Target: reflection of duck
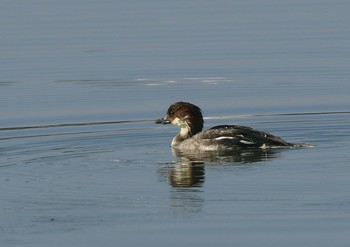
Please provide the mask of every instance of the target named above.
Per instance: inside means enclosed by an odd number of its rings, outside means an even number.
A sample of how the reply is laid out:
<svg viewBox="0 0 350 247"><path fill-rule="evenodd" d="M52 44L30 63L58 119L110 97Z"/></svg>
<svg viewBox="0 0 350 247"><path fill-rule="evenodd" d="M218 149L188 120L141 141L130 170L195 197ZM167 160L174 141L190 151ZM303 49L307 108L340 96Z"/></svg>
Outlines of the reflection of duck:
<svg viewBox="0 0 350 247"><path fill-rule="evenodd" d="M175 166L170 169L169 174L169 180L170 184L174 187L194 187L201 186L201 185L204 181L204 176L205 172L204 167L204 163L202 162L194 162L196 161L191 162L185 158L183 159L179 159Z"/></svg>
<svg viewBox="0 0 350 247"><path fill-rule="evenodd" d="M213 163L252 163L257 162L266 161L273 158L278 158L281 150L275 149L271 149L245 148L247 149L242 149L223 151L208 151L204 152L198 151L187 151L185 152L173 149L173 154L182 160L185 158L190 162Z"/></svg>
<svg viewBox="0 0 350 247"><path fill-rule="evenodd" d="M234 165L260 162L269 160L275 158L281 157L279 153L282 150L274 149L243 149L239 150L221 152L215 151L199 152L201 151L186 152L182 152L178 150L173 150L173 155L178 158L174 166L170 167L168 173L169 183L174 187L197 187L203 185L205 177L205 164L230 164Z"/></svg>
<svg viewBox="0 0 350 247"><path fill-rule="evenodd" d="M169 183L174 189L171 192L171 207L175 213L188 216L188 213L197 213L201 212L205 200L201 196L201 187L205 181L205 164L214 164L223 163L235 165L250 164L257 162L266 161L270 159L280 157L281 149L246 149L224 152L213 151L205 152L189 152L185 153L178 150L173 149L173 153L177 158L176 163L168 163L166 168L160 170L161 174L166 176ZM241 166L247 168L247 165Z"/></svg>
<svg viewBox="0 0 350 247"><path fill-rule="evenodd" d="M180 132L173 138L171 146L175 149L183 151L218 151L235 150L241 148L259 148L282 147L298 147L309 146L304 144L295 144L289 143L278 137L271 134L253 129L248 127L235 125L224 125L216 126L202 132L204 120L200 108L190 103L184 102L178 102L171 105L168 109L165 117L156 121L156 123L169 124L177 125L181 128Z"/></svg>

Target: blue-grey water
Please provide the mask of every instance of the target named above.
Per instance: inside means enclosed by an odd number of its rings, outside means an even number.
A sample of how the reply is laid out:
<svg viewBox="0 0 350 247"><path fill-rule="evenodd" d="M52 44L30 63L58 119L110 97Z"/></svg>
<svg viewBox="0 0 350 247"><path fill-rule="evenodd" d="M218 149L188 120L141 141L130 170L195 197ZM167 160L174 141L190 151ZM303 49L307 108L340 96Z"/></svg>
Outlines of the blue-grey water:
<svg viewBox="0 0 350 247"><path fill-rule="evenodd" d="M350 239L350 17L350 2L338 0L284 1L232 0L204 1L95 1L51 1L28 0L24 1L1 1L0 14L0 246L175 246L184 245L207 246L348 246ZM153 120L162 117L171 103L181 100L192 102L202 107L206 127L222 124L240 124L271 132L291 142L313 143L316 147L300 149L248 150L224 156L179 157L171 152L170 141L177 131L177 127L155 125Z"/></svg>

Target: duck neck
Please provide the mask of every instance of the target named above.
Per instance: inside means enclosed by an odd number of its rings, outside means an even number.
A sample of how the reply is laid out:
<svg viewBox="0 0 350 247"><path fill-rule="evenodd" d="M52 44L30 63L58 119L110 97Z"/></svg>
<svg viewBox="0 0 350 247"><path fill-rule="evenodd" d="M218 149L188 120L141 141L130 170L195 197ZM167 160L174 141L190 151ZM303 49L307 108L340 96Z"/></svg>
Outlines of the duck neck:
<svg viewBox="0 0 350 247"><path fill-rule="evenodd" d="M187 139L191 137L189 134L188 130L184 128L181 128L180 132L173 138L171 146L173 147L177 145Z"/></svg>
<svg viewBox="0 0 350 247"><path fill-rule="evenodd" d="M202 130L202 126L200 126L197 128L194 127L190 122L186 122L186 124L182 126L181 125L180 132L173 138L172 143L172 147L176 146L177 145L185 140L190 138L201 131Z"/></svg>

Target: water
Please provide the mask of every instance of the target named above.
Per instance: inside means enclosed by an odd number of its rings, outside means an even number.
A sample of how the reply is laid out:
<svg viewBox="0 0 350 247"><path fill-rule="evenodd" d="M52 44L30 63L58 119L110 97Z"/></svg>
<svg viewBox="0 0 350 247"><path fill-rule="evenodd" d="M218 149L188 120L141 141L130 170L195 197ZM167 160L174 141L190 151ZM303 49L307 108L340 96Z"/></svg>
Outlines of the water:
<svg viewBox="0 0 350 247"><path fill-rule="evenodd" d="M349 147L350 141L349 82L350 60L349 3L345 1L190 1L103 1L28 1L4 1L0 10L0 105L1 109L0 130L0 242L1 246L113 246L117 245L138 246L146 244L156 246L200 245L249 246L347 246L350 240ZM177 157L168 147L177 130L176 126L156 126L152 120L162 117L170 104L180 100L191 101L203 109L206 127L228 123L245 125L271 132L291 142L315 143L315 148L239 152L228 156Z"/></svg>

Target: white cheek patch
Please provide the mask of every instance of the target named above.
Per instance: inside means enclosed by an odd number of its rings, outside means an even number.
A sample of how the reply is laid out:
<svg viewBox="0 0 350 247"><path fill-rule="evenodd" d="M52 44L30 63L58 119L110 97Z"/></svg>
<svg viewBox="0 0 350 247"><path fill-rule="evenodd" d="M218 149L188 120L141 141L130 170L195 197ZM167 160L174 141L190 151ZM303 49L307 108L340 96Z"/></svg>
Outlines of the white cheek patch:
<svg viewBox="0 0 350 247"><path fill-rule="evenodd" d="M180 118L176 117L172 122L172 124L180 127L181 128L188 128L188 125L186 121L187 121L187 116L186 116L182 118Z"/></svg>
<svg viewBox="0 0 350 247"><path fill-rule="evenodd" d="M177 126L181 126L181 120L179 118L175 118L172 122L172 124Z"/></svg>

